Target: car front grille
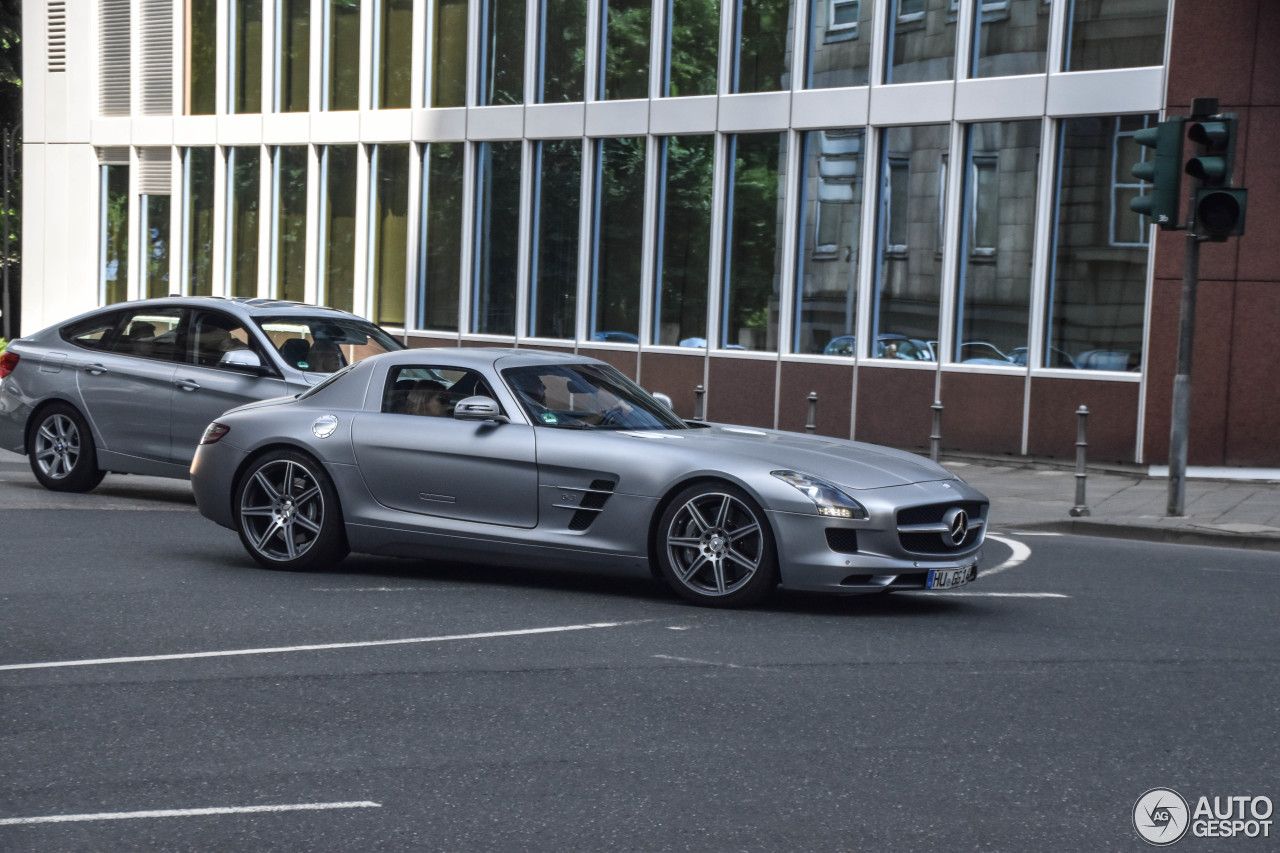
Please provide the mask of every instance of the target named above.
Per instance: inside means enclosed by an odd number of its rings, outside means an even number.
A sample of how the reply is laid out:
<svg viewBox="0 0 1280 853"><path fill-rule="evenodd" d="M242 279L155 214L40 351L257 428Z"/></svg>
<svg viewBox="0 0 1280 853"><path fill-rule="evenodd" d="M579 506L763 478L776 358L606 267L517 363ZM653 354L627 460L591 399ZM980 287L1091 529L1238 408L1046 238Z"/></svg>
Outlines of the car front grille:
<svg viewBox="0 0 1280 853"><path fill-rule="evenodd" d="M897 523L900 545L908 552L926 554L943 554L961 552L973 547L982 538L988 504L978 501L962 501L926 505L902 509L897 514ZM967 533L959 544L954 544L950 541L949 532L944 525L944 519L953 507L964 511L968 521Z"/></svg>

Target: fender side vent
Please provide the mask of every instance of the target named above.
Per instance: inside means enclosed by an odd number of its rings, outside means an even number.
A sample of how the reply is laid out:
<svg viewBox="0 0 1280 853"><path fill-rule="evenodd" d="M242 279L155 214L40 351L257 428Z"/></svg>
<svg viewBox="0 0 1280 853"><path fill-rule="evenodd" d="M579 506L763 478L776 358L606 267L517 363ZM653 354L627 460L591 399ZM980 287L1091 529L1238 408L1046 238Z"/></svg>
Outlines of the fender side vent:
<svg viewBox="0 0 1280 853"><path fill-rule="evenodd" d="M598 511L584 510L579 510L574 513L567 528L572 531L579 532L588 529L591 524L598 515Z"/></svg>

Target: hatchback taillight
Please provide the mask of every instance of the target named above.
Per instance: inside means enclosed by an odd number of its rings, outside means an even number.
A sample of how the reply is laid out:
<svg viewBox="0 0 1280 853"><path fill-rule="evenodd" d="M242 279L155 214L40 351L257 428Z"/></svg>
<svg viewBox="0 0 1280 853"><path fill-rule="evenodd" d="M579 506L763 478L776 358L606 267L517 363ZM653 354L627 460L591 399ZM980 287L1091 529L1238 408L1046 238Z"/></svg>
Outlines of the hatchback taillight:
<svg viewBox="0 0 1280 853"><path fill-rule="evenodd" d="M226 425L216 422L212 422L206 429L201 439L200 444L205 445L213 444L219 441L230 431L230 427Z"/></svg>
<svg viewBox="0 0 1280 853"><path fill-rule="evenodd" d="M3 379L12 373L19 361L19 355L15 352L5 352L0 358L0 379Z"/></svg>

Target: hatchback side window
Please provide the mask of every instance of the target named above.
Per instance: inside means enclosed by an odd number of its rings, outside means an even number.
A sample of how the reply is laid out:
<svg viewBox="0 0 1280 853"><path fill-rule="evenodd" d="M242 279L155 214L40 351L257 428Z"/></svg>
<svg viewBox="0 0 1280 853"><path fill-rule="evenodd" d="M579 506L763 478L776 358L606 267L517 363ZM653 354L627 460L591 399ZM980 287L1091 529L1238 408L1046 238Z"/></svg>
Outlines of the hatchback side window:
<svg viewBox="0 0 1280 853"><path fill-rule="evenodd" d="M215 312L201 311L194 316L187 335L186 362L201 366L217 367L225 353L247 349L257 352L264 365L270 364L254 341L249 331L242 323L227 315Z"/></svg>
<svg viewBox="0 0 1280 853"><path fill-rule="evenodd" d="M108 347L113 353L166 361L174 361L177 350L177 337L182 318L182 309L151 308L127 313L123 316Z"/></svg>
<svg viewBox="0 0 1280 853"><path fill-rule="evenodd" d="M115 336L115 330L121 320L123 312L116 311L95 315L67 325L61 329L60 334L63 340L81 348L98 351L108 350Z"/></svg>
<svg viewBox="0 0 1280 853"><path fill-rule="evenodd" d="M383 399L382 412L437 417L452 417L455 404L468 397L479 395L494 397L490 386L480 374L471 370L445 367L414 366L395 368L389 371Z"/></svg>

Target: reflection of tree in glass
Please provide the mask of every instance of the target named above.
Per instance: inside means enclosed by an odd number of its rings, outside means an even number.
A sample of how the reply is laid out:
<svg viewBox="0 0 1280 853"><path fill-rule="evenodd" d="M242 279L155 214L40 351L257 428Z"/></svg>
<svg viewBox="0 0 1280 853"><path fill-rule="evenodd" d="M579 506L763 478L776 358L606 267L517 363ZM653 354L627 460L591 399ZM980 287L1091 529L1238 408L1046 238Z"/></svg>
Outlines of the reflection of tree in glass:
<svg viewBox="0 0 1280 853"><path fill-rule="evenodd" d="M127 295L128 245L128 195L129 167L124 165L109 165L105 167L107 175L107 194L106 243L104 258L105 301L109 304L126 300Z"/></svg>
<svg viewBox="0 0 1280 853"><path fill-rule="evenodd" d="M329 96L328 110L356 110L359 106L360 0L329 0L329 32L328 36Z"/></svg>
<svg viewBox="0 0 1280 853"><path fill-rule="evenodd" d="M537 337L575 338L575 328L579 234L580 189L582 168L582 147L579 139L541 142L539 146L539 163L536 244L534 248L536 265L534 317L531 332Z"/></svg>
<svg viewBox="0 0 1280 853"><path fill-rule="evenodd" d="M758 329L767 326L768 312L775 288L781 220L780 189L780 160L785 157L781 134L742 134L737 137L729 240L728 297L728 321L724 344L737 344L738 330L745 328ZM751 348L765 348L764 340L755 340Z"/></svg>
<svg viewBox="0 0 1280 853"><path fill-rule="evenodd" d="M482 51L480 105L523 104L523 81L526 5L525 0L484 0L481 51Z"/></svg>
<svg viewBox="0 0 1280 853"><path fill-rule="evenodd" d="M646 150L644 137L604 139L601 144L600 194L597 295L594 331L621 331L635 333L639 331L639 307L641 287L642 244L645 173Z"/></svg>
<svg viewBox="0 0 1280 853"><path fill-rule="evenodd" d="M790 2L786 0L742 0L736 92L776 91L788 86L789 57L787 47Z"/></svg>
<svg viewBox="0 0 1280 853"><path fill-rule="evenodd" d="M585 36L586 30L586 4L578 0L543 0L544 11L541 65L541 96L539 100L544 103L584 101Z"/></svg>
<svg viewBox="0 0 1280 853"><path fill-rule="evenodd" d="M709 135L667 137L665 141L666 179L663 188L663 228L661 238L661 316L658 343L673 345L684 339L705 336L710 242L714 147L714 137Z"/></svg>
<svg viewBox="0 0 1280 853"><path fill-rule="evenodd" d="M212 256L214 189L214 148L210 147L189 148L187 152L188 197L187 292L193 295L210 295L212 291Z"/></svg>
<svg viewBox="0 0 1280 853"><path fill-rule="evenodd" d="M719 3L714 0L672 0L671 11L672 19L669 24L670 44L670 71L668 95L674 97L712 94L716 92L720 16Z"/></svg>
<svg viewBox="0 0 1280 853"><path fill-rule="evenodd" d="M419 322L420 328L456 331L458 324L458 308L461 254L463 176L463 143L430 143L427 148L427 186L423 204L423 214L426 226L423 254L424 258L422 312Z"/></svg>
<svg viewBox="0 0 1280 853"><path fill-rule="evenodd" d="M648 96L650 57L651 3L647 0L607 0L606 39L606 53L602 97L607 100L644 98Z"/></svg>

